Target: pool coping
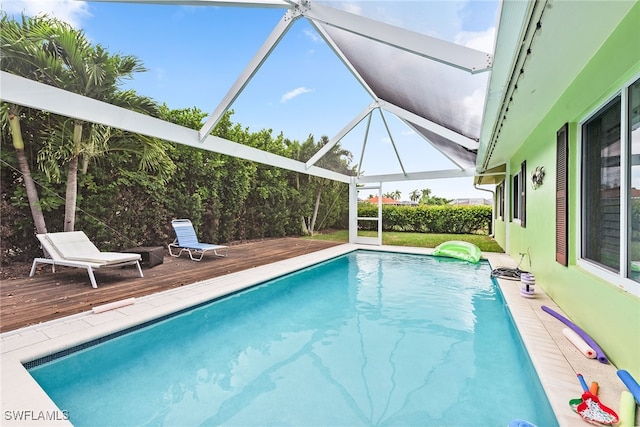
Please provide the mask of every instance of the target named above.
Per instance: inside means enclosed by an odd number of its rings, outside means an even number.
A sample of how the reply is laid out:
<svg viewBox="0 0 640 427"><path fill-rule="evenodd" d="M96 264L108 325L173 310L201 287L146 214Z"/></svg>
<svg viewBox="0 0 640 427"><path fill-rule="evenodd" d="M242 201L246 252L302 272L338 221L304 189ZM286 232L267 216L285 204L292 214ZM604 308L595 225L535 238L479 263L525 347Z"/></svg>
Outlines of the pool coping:
<svg viewBox="0 0 640 427"><path fill-rule="evenodd" d="M429 255L434 250L427 248L344 244L305 255L203 281L136 299L134 304L96 314L90 311L0 334L0 395L3 426L47 425L72 425L66 418L66 413L56 406L25 369L22 364L164 316L241 290L300 269L359 249ZM521 298L519 283L499 278L497 281L557 419L560 426L584 426L585 422L569 408L568 400L581 397L581 390L575 374L583 373L588 382L597 380L600 386L599 396L602 402L617 411L620 393L626 388L618 379L614 365L605 365L585 357L563 337L562 329L566 326L541 310L540 306L545 305L562 314L562 310L536 285L536 298ZM516 267L515 261L508 255L496 253L482 253L492 267Z"/></svg>

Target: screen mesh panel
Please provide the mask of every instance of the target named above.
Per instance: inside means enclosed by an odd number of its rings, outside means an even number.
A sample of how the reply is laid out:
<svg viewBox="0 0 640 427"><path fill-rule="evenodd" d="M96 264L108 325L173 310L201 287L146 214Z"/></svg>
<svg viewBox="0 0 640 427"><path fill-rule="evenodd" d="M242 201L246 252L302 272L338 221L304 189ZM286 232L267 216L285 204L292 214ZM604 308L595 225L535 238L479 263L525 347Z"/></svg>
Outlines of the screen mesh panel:
<svg viewBox="0 0 640 427"><path fill-rule="evenodd" d="M413 124L415 130L428 140L440 151L461 166L465 168L469 168L474 167L476 162L477 150L469 150L446 138L417 125Z"/></svg>
<svg viewBox="0 0 640 427"><path fill-rule="evenodd" d="M371 88L379 98L427 119L467 137L475 140L479 139L488 73L472 74L418 55L366 38L324 24L323 27L363 79Z"/></svg>

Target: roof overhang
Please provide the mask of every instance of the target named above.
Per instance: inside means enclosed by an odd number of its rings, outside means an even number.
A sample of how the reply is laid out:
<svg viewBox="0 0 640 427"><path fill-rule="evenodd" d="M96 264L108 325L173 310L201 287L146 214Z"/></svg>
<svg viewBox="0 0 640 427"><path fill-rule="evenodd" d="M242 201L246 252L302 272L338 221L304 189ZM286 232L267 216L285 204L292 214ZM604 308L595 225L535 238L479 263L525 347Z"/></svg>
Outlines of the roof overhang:
<svg viewBox="0 0 640 427"><path fill-rule="evenodd" d="M506 166L507 165L503 164L487 170L481 173L476 174L474 178L474 185L495 185L500 183L505 180L506 172Z"/></svg>
<svg viewBox="0 0 640 427"><path fill-rule="evenodd" d="M603 44L617 25L636 3L632 0L611 1L597 0L580 2L564 0L547 0L533 2L503 1L499 22L493 68L489 84L476 168L481 174L508 162L563 93L571 84Z"/></svg>

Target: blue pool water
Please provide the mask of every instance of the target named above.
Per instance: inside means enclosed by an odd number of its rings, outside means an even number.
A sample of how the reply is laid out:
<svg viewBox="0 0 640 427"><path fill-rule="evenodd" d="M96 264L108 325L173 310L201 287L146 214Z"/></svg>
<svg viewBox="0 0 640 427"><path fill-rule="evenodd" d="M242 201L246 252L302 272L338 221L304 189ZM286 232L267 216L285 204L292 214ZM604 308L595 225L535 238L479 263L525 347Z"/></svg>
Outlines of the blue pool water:
<svg viewBox="0 0 640 427"><path fill-rule="evenodd" d="M453 259L360 250L283 277L28 370L75 426L163 426L233 425L238 426L356 426L360 425L457 426L506 426L513 419L524 419L540 426L558 425L496 285L490 278L490 267L487 263L471 264Z"/></svg>

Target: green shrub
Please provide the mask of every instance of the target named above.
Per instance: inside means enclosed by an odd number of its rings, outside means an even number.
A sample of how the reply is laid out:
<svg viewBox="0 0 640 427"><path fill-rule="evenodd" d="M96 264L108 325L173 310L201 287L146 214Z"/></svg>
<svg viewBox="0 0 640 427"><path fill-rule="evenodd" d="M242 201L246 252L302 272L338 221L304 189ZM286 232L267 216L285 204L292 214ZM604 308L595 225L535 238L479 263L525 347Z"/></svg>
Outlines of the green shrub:
<svg viewBox="0 0 640 427"><path fill-rule="evenodd" d="M435 205L421 205L416 207L408 206L382 205L383 231L396 231L430 233L446 233L455 234L488 233L492 215L492 208L488 206L463 206ZM377 217L378 206L367 203L360 203L358 207L358 217ZM377 230L377 223L373 221L359 221L359 229L364 230Z"/></svg>

